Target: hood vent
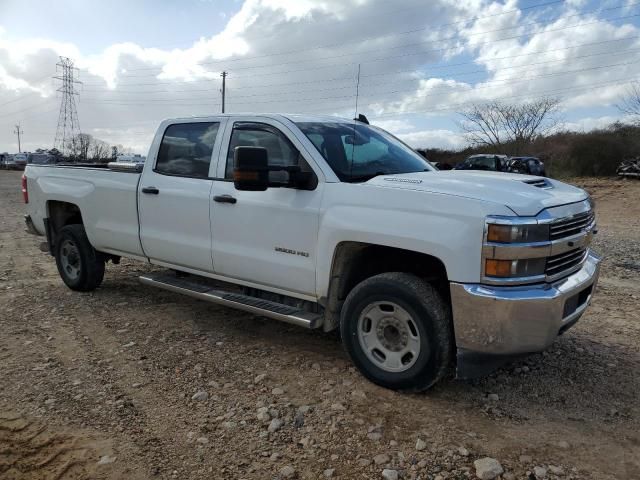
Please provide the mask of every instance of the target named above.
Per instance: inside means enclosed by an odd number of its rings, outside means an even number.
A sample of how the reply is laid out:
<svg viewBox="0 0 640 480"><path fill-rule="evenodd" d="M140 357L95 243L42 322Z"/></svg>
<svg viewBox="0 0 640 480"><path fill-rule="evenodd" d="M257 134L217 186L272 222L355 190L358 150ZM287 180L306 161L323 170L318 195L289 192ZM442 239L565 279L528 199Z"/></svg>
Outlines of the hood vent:
<svg viewBox="0 0 640 480"><path fill-rule="evenodd" d="M525 180L522 182L538 188L549 189L553 188L552 184L546 179L545 178L541 178L539 179L529 180Z"/></svg>

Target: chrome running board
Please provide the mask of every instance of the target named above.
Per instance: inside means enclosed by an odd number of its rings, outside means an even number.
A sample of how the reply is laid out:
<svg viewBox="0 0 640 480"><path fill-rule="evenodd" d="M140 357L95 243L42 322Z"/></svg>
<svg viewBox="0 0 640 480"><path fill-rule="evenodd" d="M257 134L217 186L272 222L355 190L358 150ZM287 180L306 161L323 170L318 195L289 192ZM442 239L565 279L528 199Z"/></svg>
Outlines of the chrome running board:
<svg viewBox="0 0 640 480"><path fill-rule="evenodd" d="M230 291L221 290L191 279L194 277L180 278L167 274L158 274L156 275L144 275L139 277L139 281L143 284L186 295L194 298L229 307L303 327L311 329L319 327L323 318L321 314L309 312L295 307L250 296Z"/></svg>

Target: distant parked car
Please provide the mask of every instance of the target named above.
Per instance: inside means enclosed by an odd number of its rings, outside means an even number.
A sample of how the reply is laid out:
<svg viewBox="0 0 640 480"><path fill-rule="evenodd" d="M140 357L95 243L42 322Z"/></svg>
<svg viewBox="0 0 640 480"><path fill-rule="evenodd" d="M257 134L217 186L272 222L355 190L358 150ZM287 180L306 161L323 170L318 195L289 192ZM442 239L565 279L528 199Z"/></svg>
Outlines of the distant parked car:
<svg viewBox="0 0 640 480"><path fill-rule="evenodd" d="M128 155L126 154L121 154L116 157L116 161L119 162L133 163L140 164L144 164L146 157L139 154Z"/></svg>
<svg viewBox="0 0 640 480"><path fill-rule="evenodd" d="M449 163L443 162L437 162L433 163L430 163L439 170L451 170L453 167L454 166Z"/></svg>
<svg viewBox="0 0 640 480"><path fill-rule="evenodd" d="M19 153L12 155L12 161L9 165L9 169L24 170L28 162L28 153Z"/></svg>
<svg viewBox="0 0 640 480"><path fill-rule="evenodd" d="M469 157L462 162L454 167L457 170L471 170L494 171L502 172L506 171L508 158L506 155L496 154L477 154Z"/></svg>
<svg viewBox="0 0 640 480"><path fill-rule="evenodd" d="M18 153L20 154L3 154L3 158L1 159L0 168L8 170L24 170L27 163L27 158L26 154Z"/></svg>
<svg viewBox="0 0 640 480"><path fill-rule="evenodd" d="M52 165L57 163L57 159L55 156L48 153L32 153L28 155L27 160L27 164L44 165Z"/></svg>
<svg viewBox="0 0 640 480"><path fill-rule="evenodd" d="M546 173L544 163L539 158L535 157L521 156L523 157L510 157L508 163L508 171L525 174L540 176L546 176Z"/></svg>

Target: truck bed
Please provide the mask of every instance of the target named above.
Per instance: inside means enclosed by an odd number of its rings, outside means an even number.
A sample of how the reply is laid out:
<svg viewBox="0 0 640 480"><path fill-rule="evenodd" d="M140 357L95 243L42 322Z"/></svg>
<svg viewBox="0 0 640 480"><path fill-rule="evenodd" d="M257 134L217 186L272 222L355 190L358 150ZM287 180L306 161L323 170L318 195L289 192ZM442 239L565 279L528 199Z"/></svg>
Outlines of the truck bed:
<svg viewBox="0 0 640 480"><path fill-rule="evenodd" d="M106 166L73 164L75 165L29 165L25 172L28 184L30 209L35 228L44 235L45 229L43 219L49 217L49 202L68 202L79 206L87 235L93 246L98 250L109 253L139 257L144 256L139 237L137 190L140 173L133 169L124 170L115 165L110 167Z"/></svg>

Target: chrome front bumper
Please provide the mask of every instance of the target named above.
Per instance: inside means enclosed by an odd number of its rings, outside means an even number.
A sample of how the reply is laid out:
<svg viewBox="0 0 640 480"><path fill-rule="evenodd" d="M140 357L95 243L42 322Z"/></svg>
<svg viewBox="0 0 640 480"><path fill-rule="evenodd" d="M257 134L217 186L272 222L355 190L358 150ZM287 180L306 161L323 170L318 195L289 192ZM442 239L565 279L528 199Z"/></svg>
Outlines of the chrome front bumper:
<svg viewBox="0 0 640 480"><path fill-rule="evenodd" d="M584 312L591 300L598 279L600 258L590 250L581 270L555 283L524 286L497 287L488 285L451 283L450 285L455 337L458 349L485 354L508 355L537 352L545 349L562 333L573 325Z"/></svg>

